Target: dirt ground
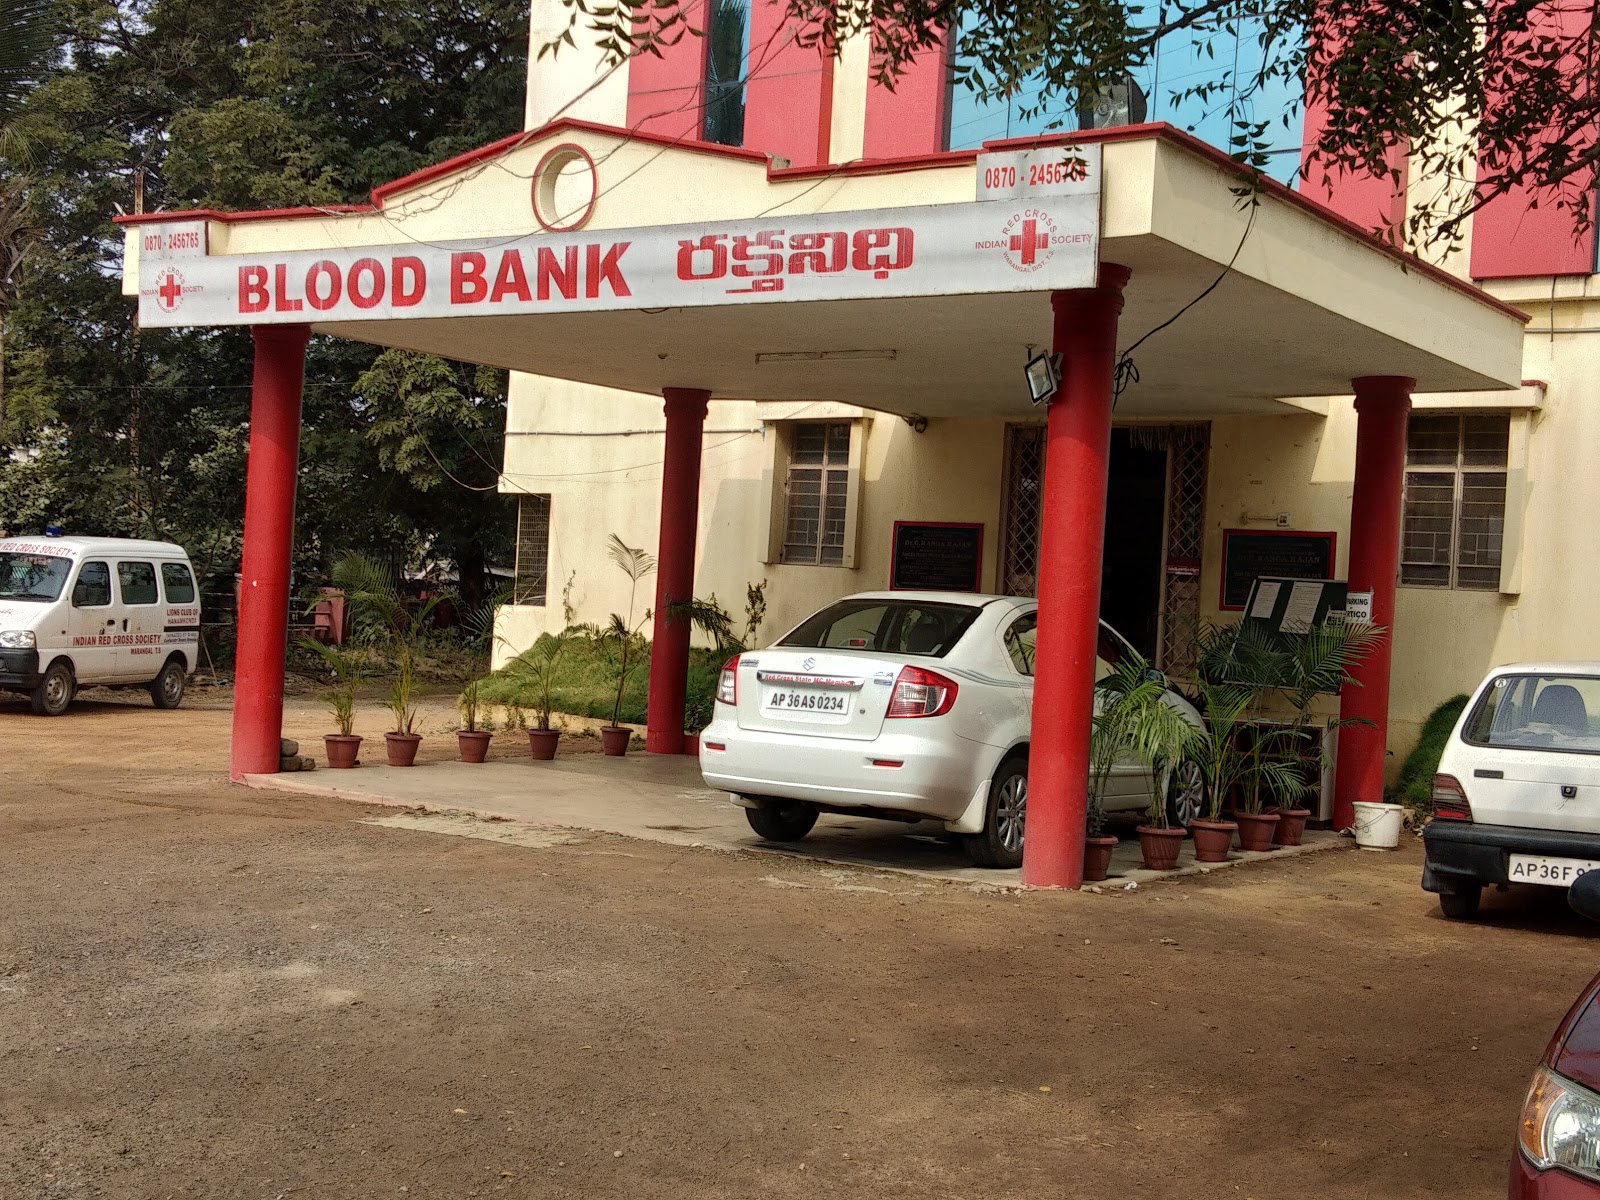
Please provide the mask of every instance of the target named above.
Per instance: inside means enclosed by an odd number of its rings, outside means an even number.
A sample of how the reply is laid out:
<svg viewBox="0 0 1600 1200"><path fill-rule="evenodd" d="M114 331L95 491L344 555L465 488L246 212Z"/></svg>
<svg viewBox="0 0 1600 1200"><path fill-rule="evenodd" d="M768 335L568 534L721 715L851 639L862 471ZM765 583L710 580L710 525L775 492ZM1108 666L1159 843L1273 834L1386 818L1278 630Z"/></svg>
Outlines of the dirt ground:
<svg viewBox="0 0 1600 1200"><path fill-rule="evenodd" d="M1447 924L1417 885L1419 854L1328 853L1125 893L1000 895L753 854L721 854L583 834L516 845L365 824L361 807L237 789L224 781L227 712L216 703L162 714L142 698L84 703L54 722L0 700L0 1197L697 1197L1490 1197L1504 1194L1505 1163L1528 1074L1553 1026L1597 964L1595 934L1566 915L1558 893L1531 890L1488 899L1482 924ZM315 706L295 701L288 724L309 738L324 722Z"/></svg>

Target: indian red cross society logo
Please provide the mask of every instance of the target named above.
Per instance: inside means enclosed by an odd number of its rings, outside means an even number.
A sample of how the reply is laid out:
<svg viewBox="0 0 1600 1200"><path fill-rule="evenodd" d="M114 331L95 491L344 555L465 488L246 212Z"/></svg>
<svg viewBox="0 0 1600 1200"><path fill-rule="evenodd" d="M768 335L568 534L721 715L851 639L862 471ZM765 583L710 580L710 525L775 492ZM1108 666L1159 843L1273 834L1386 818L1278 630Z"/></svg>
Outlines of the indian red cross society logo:
<svg viewBox="0 0 1600 1200"><path fill-rule="evenodd" d="M1052 240L1058 229L1056 222L1047 214L1037 209L1027 209L1012 216L1001 230L1002 249L1007 262L1014 270L1025 273L1037 271L1049 261L1053 255Z"/></svg>
<svg viewBox="0 0 1600 1200"><path fill-rule="evenodd" d="M157 304L165 312L171 313L179 308L185 293L203 290L198 286L187 286L182 273L174 268L168 268L159 275L154 293Z"/></svg>

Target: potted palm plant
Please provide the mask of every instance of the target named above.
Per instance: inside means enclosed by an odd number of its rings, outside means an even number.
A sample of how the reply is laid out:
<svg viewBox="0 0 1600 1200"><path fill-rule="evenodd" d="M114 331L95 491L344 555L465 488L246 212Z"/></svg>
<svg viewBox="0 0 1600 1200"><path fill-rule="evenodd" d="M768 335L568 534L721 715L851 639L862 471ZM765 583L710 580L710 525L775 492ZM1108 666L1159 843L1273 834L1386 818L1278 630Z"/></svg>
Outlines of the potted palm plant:
<svg viewBox="0 0 1600 1200"><path fill-rule="evenodd" d="M477 718L479 703L479 680L473 680L466 685L458 699L458 706L465 722L465 728L457 731L459 760L465 763L480 763L485 762L493 732L477 729Z"/></svg>
<svg viewBox="0 0 1600 1200"><path fill-rule="evenodd" d="M1296 637L1285 657L1285 679L1281 689L1296 713L1291 727L1298 742L1300 787L1279 797L1279 821L1274 832L1274 843L1283 846L1300 846L1310 809L1298 806L1301 800L1316 789L1316 779L1326 765L1324 745L1310 711L1319 695L1337 695L1353 677L1353 671L1374 649L1386 631L1367 622L1342 622L1329 620ZM1329 718L1326 728L1369 723L1365 718Z"/></svg>
<svg viewBox="0 0 1600 1200"><path fill-rule="evenodd" d="M627 617L613 613L606 625L593 633L609 658L615 678L615 693L611 723L600 730L603 752L611 757L625 755L633 730L621 725L620 718L622 702L628 680L644 655L645 643L639 632L640 626L650 615L649 610L635 622L637 586L655 572L656 559L641 549L629 547L616 535L612 533L608 546L608 554L630 580L630 593Z"/></svg>
<svg viewBox="0 0 1600 1200"><path fill-rule="evenodd" d="M1174 765L1189 758L1199 733L1166 698L1167 680L1137 653L1127 655L1096 687L1097 711L1091 729L1090 837L1086 840L1085 879L1092 865L1101 872L1093 878L1103 878L1115 840L1101 837L1103 820L1100 796L1107 776L1117 760L1130 758L1151 763L1159 775L1162 765ZM1175 864L1185 831L1170 826L1161 789L1154 788L1148 823L1137 828L1146 869L1170 870Z"/></svg>
<svg viewBox="0 0 1600 1200"><path fill-rule="evenodd" d="M1201 766L1206 780L1207 794L1206 817L1193 820L1189 828L1195 847L1195 859L1200 862L1226 862L1238 826L1236 822L1222 819L1222 807L1246 771L1245 753L1238 742L1245 714L1254 697L1254 689L1238 683L1218 682L1201 677L1196 680L1200 709L1206 728L1194 745L1193 756Z"/></svg>
<svg viewBox="0 0 1600 1200"><path fill-rule="evenodd" d="M358 622L367 626L371 636L388 651L396 669L388 702L396 727L385 735L388 762L390 766L412 767L422 736L413 731L416 712L412 702L418 657L432 610L447 597L440 593L420 602L403 595L387 568L364 556L353 554L338 560L331 573L335 582L344 588L358 615Z"/></svg>
<svg viewBox="0 0 1600 1200"><path fill-rule="evenodd" d="M358 757L362 736L353 734L354 703L361 676L360 665L353 656L339 649L311 639L302 639L302 645L320 656L329 665L334 677L334 684L322 696L328 702L338 733L324 735L325 752L329 768L348 769L359 765Z"/></svg>
<svg viewBox="0 0 1600 1200"><path fill-rule="evenodd" d="M552 691L559 664L570 639L568 630L560 633L543 635L529 649L512 661L508 670L519 682L524 681L531 687L536 717L536 724L527 730L531 756L534 760L549 761L555 757L562 731L552 727Z"/></svg>

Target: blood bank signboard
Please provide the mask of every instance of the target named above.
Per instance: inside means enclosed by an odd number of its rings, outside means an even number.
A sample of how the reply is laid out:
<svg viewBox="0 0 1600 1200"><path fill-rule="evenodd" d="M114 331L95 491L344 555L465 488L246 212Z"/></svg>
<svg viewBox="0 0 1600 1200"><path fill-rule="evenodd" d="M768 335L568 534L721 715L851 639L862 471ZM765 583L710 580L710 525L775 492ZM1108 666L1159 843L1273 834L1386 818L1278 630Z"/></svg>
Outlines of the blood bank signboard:
<svg viewBox="0 0 1600 1200"><path fill-rule="evenodd" d="M1071 179L1056 173L1042 195L1005 194L971 203L818 214L772 214L754 220L533 235L513 240L419 243L254 255L140 254L139 323L150 327L358 321L722 305L1051 290L1094 286L1098 260L1100 162L1096 146L1076 148Z"/></svg>

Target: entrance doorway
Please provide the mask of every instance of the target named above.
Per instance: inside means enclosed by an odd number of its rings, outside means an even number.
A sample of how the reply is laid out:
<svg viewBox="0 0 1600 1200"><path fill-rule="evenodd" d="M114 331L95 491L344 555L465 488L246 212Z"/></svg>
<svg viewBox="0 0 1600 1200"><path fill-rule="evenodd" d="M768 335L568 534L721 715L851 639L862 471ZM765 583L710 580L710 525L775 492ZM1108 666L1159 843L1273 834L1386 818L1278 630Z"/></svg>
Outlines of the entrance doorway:
<svg viewBox="0 0 1600 1200"><path fill-rule="evenodd" d="M1108 483L1106 541L1102 570L1101 615L1166 673L1183 679L1192 669L1192 640L1199 623L1199 572L1203 534L1208 425L1121 426L1113 430ZM1005 594L1036 596L1045 430L1042 424L1008 426L1005 453L999 584Z"/></svg>
<svg viewBox="0 0 1600 1200"><path fill-rule="evenodd" d="M1129 429L1117 428L1112 431L1099 614L1151 662L1158 662L1168 457L1167 448L1148 445L1148 439L1134 440Z"/></svg>

